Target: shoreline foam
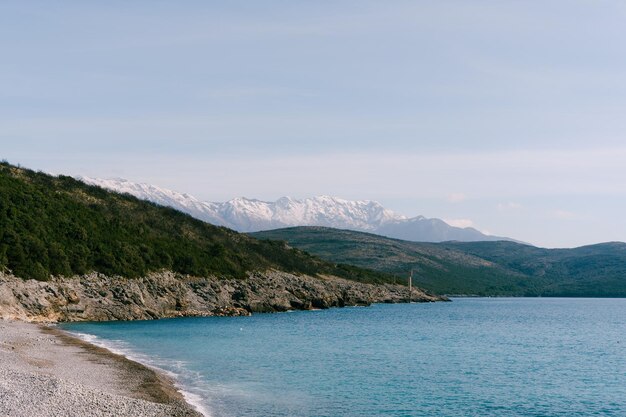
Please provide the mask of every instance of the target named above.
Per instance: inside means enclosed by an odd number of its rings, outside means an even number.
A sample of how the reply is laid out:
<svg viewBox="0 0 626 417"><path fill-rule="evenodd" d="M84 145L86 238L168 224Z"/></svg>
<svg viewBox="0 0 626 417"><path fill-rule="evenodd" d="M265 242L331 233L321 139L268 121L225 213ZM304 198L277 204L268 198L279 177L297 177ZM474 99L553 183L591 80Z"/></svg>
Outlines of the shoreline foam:
<svg viewBox="0 0 626 417"><path fill-rule="evenodd" d="M140 353L138 353L129 348L117 345L112 341L103 339L97 336L88 333L76 332L62 329L61 331L79 339L87 343L109 351L114 354L121 356L129 360L140 364L158 373L164 374L174 385L184 398L185 402L189 404L204 417L212 417L212 414L203 402L200 396L190 391L181 380L183 376L166 368L161 362Z"/></svg>

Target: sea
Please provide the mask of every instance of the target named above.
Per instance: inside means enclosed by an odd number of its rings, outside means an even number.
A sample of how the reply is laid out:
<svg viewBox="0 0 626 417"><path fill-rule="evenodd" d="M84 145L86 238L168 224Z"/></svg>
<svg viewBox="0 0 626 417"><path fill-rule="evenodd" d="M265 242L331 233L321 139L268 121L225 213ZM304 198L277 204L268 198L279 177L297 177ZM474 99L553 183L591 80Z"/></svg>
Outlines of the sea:
<svg viewBox="0 0 626 417"><path fill-rule="evenodd" d="M150 321L84 323L65 324L61 327L87 340L150 366L160 368L175 378L188 400L207 416L403 416L542 416L626 416L626 299L518 298L456 298L448 303L379 304L370 306L254 315L250 317L179 318Z"/></svg>

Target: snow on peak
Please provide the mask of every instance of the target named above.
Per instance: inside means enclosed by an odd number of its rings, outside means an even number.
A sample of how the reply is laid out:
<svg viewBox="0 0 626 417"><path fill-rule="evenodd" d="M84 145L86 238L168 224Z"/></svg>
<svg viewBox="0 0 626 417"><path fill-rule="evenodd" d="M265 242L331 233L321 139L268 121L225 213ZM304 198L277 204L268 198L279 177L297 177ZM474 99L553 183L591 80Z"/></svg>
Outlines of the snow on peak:
<svg viewBox="0 0 626 417"><path fill-rule="evenodd" d="M190 195L143 183L135 183L122 179L100 179L85 177L79 177L83 182L123 193L127 193L158 204L175 208L201 220L217 225L224 226L242 232L250 232L296 226L321 226L370 232L399 239L434 242L449 240L471 241L482 240L497 240L502 239L494 236L487 236L474 229L463 229L452 226L439 219L431 219L420 216L408 218L383 207L379 202L368 200L348 200L332 196L324 195L302 199L283 197L271 202L239 197L220 203L201 201Z"/></svg>
<svg viewBox="0 0 626 417"><path fill-rule="evenodd" d="M79 177L83 182L115 191L132 195L158 204L175 208L200 219L214 224L226 226L236 230L246 232L301 225L322 226L363 230L374 230L386 222L406 219L407 218L384 208L380 203L368 200L353 201L326 195L303 199L297 199L286 196L272 202L263 201L239 196L223 203L203 202L190 195L143 183L135 183L122 179L101 179L86 177Z"/></svg>

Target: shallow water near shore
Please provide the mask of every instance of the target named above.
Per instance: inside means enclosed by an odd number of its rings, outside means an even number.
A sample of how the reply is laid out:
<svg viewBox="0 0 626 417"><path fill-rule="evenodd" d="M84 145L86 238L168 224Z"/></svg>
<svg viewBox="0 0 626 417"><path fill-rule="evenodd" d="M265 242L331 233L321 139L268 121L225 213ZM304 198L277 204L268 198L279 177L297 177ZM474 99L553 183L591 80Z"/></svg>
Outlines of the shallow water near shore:
<svg viewBox="0 0 626 417"><path fill-rule="evenodd" d="M141 362L157 366L176 375L191 400L213 416L547 416L626 415L626 299L478 298L457 298L451 303L376 305L370 307L255 315L251 317L189 318L134 322L76 323L60 326Z"/></svg>

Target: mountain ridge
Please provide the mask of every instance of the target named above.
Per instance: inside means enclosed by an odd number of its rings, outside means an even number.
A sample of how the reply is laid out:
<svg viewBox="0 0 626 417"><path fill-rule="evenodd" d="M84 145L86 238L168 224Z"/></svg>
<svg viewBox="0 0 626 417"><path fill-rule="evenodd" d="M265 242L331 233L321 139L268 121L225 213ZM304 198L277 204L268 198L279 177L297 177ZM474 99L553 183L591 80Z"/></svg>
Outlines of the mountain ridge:
<svg viewBox="0 0 626 417"><path fill-rule="evenodd" d="M318 226L369 232L388 237L416 241L437 242L453 240L462 241L483 241L514 240L509 238L487 235L471 227L465 228L454 227L440 219L421 216L409 217L394 212L371 200L350 200L324 195L302 199L282 197L273 202L238 197L222 203L202 201L191 195L144 183L136 183L122 179L101 179L86 177L78 177L84 182L118 192L125 193L162 205L172 207L209 223L226 227L242 232L253 232L298 226Z"/></svg>

